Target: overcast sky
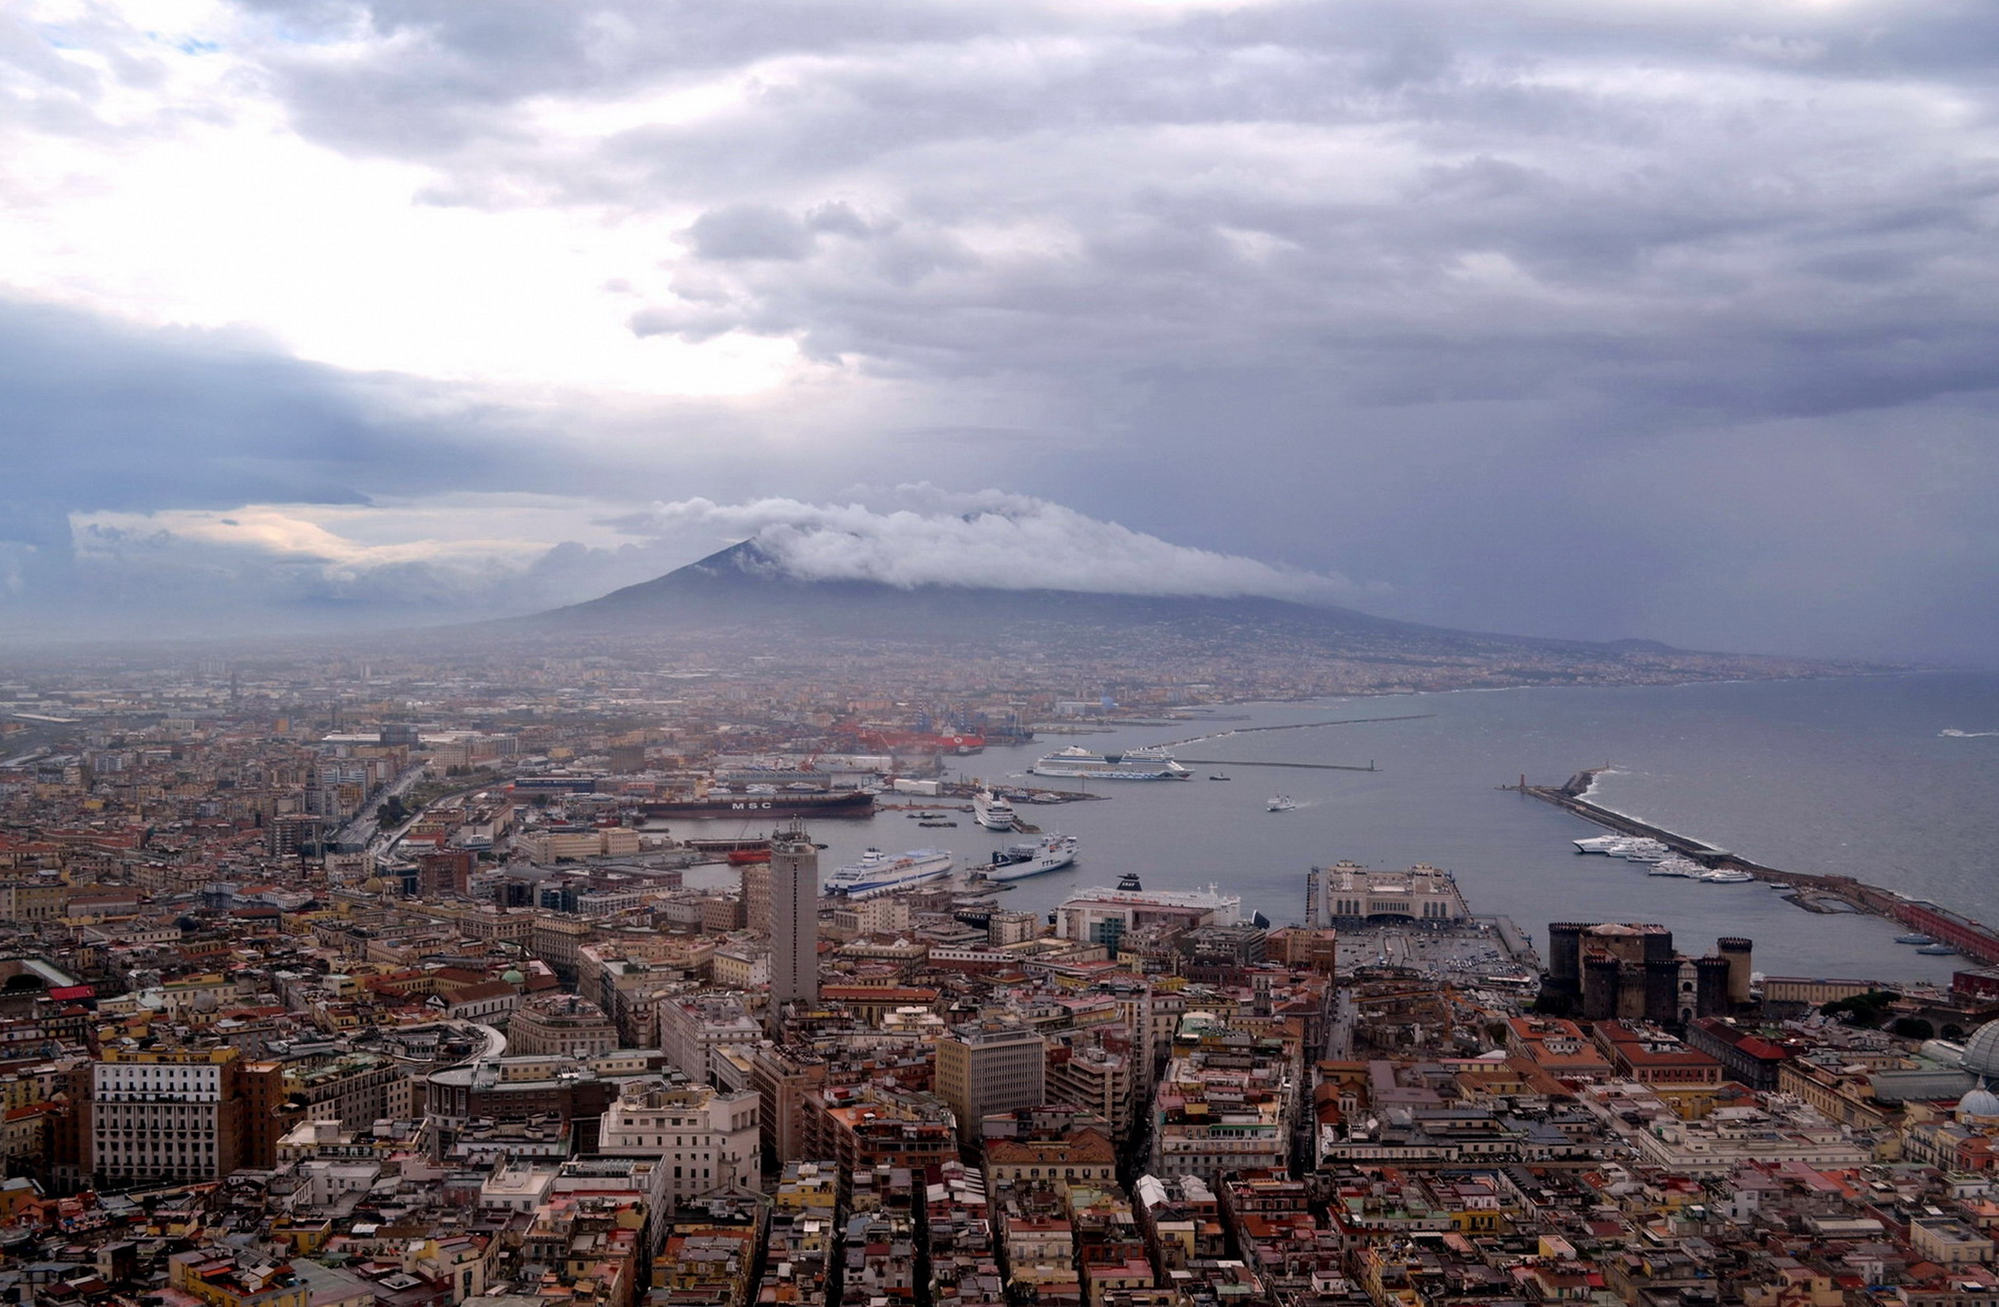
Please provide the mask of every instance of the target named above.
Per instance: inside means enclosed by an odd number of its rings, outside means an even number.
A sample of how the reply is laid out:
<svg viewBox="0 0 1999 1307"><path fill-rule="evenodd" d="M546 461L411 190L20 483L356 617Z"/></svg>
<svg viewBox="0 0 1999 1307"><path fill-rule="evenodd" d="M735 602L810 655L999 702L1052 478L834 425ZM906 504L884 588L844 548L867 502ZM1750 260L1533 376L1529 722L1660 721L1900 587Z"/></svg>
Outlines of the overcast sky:
<svg viewBox="0 0 1999 1307"><path fill-rule="evenodd" d="M418 622L535 608L645 578L763 528L822 571L988 583L1016 557L1022 582L1283 593L1455 626L1739 649L1989 661L1999 644L1998 24L1989 3L1838 0L1397 0L1307 3L1033 0L550 3L546 0L23 0L0 9L0 622L98 629L144 623Z"/></svg>

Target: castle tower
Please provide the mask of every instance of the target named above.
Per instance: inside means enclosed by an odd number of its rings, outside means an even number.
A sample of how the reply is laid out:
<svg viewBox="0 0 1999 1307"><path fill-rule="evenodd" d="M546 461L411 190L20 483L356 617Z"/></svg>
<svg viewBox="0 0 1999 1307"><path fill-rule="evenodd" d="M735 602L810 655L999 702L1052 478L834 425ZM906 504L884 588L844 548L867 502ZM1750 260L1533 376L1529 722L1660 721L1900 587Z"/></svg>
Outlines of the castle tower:
<svg viewBox="0 0 1999 1307"><path fill-rule="evenodd" d="M1729 962L1727 994L1728 1002L1735 1007L1745 1006L1751 1002L1752 940L1741 937L1722 937L1717 942L1718 952Z"/></svg>

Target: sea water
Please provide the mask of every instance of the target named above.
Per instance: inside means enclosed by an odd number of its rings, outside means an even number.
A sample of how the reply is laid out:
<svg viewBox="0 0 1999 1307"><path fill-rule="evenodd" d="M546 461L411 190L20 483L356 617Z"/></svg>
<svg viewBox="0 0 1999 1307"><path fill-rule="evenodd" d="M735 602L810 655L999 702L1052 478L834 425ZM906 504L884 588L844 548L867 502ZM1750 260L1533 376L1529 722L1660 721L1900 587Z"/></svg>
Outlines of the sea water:
<svg viewBox="0 0 1999 1307"><path fill-rule="evenodd" d="M1601 830L1545 803L1498 788L1518 780L1557 784L1585 767L1605 767L1591 798L1633 816L1790 871L1850 874L1999 923L1999 733L1999 675L1929 674L1659 687L1572 687L1356 698L1215 707L1186 722L1059 737L952 761L955 775L1101 793L1104 800L1019 807L1025 820L1082 839L1082 856L1074 868L1022 881L998 897L1003 908L1045 912L1080 887L1109 886L1135 872L1149 889L1221 888L1278 925L1303 919L1306 869L1346 859L1384 870L1426 862L1453 872L1474 913L1508 915L1539 944L1552 920L1646 921L1667 925L1683 952L1704 953L1721 934L1753 938L1756 970L1771 974L1942 981L1969 959L1924 957L1892 940L1907 928L1866 916L1806 913L1763 882L1723 885L1646 875L1645 865L1575 853L1570 840ZM969 813L944 813L958 827L930 830L892 809L868 821L816 824L826 871L866 849L951 848L964 866L985 860L1010 837L978 829ZM1024 776L1036 757L1071 742L1109 751L1177 741L1174 751L1196 776L1187 782L1041 780ZM1270 767L1281 762L1377 766L1373 772ZM1296 810L1272 814L1266 802L1280 792L1296 799ZM713 823L685 823L681 833L726 834Z"/></svg>

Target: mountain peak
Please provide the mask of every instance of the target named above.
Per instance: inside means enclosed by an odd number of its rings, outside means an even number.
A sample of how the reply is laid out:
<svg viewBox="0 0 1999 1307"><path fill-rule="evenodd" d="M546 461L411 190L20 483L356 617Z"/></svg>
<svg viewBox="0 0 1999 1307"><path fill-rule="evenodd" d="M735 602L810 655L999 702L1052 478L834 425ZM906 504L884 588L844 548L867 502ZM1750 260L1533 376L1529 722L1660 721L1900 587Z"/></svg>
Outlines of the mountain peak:
<svg viewBox="0 0 1999 1307"><path fill-rule="evenodd" d="M781 563L754 539L746 539L689 564L672 574L691 573L720 578L738 574L767 580L786 579L787 574Z"/></svg>

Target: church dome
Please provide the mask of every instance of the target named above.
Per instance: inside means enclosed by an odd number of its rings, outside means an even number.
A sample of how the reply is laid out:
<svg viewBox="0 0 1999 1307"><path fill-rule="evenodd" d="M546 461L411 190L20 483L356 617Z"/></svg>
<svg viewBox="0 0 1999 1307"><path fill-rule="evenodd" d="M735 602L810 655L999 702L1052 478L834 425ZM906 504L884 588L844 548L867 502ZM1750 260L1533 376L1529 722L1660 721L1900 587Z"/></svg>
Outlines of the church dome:
<svg viewBox="0 0 1999 1307"><path fill-rule="evenodd" d="M1982 1080L1979 1085L1964 1095L1957 1105L1957 1112L1960 1117L1971 1118L1999 1118L1999 1095L1986 1088Z"/></svg>
<svg viewBox="0 0 1999 1307"><path fill-rule="evenodd" d="M1960 1058L1960 1066L1965 1070L1979 1077L1999 1076L1999 1020L1981 1025L1970 1037Z"/></svg>
<svg viewBox="0 0 1999 1307"><path fill-rule="evenodd" d="M506 983L517 985L525 983L527 978L524 973L517 969L509 969L502 974L501 979Z"/></svg>

